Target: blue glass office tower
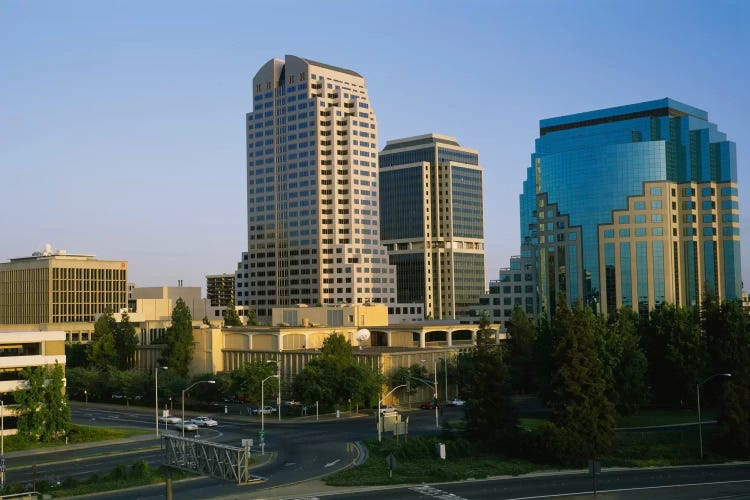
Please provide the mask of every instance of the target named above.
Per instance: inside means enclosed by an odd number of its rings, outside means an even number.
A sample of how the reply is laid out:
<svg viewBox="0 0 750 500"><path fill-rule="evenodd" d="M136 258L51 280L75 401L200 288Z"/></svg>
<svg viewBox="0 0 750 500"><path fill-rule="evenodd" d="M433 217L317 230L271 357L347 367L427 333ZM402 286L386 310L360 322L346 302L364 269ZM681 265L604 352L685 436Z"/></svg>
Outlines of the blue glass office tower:
<svg viewBox="0 0 750 500"><path fill-rule="evenodd" d="M580 300L603 312L612 312L617 306L630 305L643 313L667 301L687 305L699 303L704 293L710 290L725 301L741 297L737 179L735 145L709 121L706 112L669 98L542 120L535 149L520 198L521 243L534 247L541 309L552 314L558 294L564 294L570 304Z"/></svg>

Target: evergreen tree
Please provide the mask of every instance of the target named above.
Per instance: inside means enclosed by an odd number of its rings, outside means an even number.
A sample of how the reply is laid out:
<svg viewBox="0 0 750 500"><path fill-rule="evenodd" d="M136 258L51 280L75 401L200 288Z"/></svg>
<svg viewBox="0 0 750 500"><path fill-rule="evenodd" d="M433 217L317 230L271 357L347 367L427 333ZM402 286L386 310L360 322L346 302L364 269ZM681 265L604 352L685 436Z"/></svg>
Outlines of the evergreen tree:
<svg viewBox="0 0 750 500"><path fill-rule="evenodd" d="M504 361L503 347L495 341L494 332L489 329L489 320L487 315L483 314L480 320L476 347L472 355L473 379L464 389L464 396L466 400L466 428L468 435L477 441L483 442L492 449L507 451L509 444L515 442L517 432L518 418L517 412L509 397L511 389L509 379L508 367Z"/></svg>
<svg viewBox="0 0 750 500"><path fill-rule="evenodd" d="M234 326L242 326L242 323L238 314L235 307L234 301L230 301L224 316L224 325L229 327Z"/></svg>
<svg viewBox="0 0 750 500"><path fill-rule="evenodd" d="M707 355L707 365L704 376L720 373L731 373L731 378L717 378L711 384L712 390L703 392L702 402L707 407L713 402L719 402L718 427L715 442L711 444L725 455L745 459L750 453L750 323L739 302L733 301L718 304L714 301L705 301L702 312L702 324L704 335L705 351ZM720 381L725 388L723 392L718 390Z"/></svg>
<svg viewBox="0 0 750 500"><path fill-rule="evenodd" d="M515 392L526 393L534 390L533 348L535 337L535 328L520 306L515 306L511 316L511 321L508 327L509 336L507 341L511 382Z"/></svg>
<svg viewBox="0 0 750 500"><path fill-rule="evenodd" d="M256 312L254 309L250 309L249 311L248 309L248 316L247 325L250 326L256 326L258 325Z"/></svg>
<svg viewBox="0 0 750 500"><path fill-rule="evenodd" d="M165 337L166 345L162 353L162 358L160 361L164 366L168 366L169 370L183 377L187 377L189 372L190 365L193 358L194 348L192 321L190 311L182 298L178 298L172 313L172 326L168 329Z"/></svg>
<svg viewBox="0 0 750 500"><path fill-rule="evenodd" d="M608 388L608 395L620 414L629 415L637 412L642 405L648 400L648 389L646 384L647 362L646 357L640 346L640 338L637 331L638 316L629 308L623 308L618 310L612 319L607 323L599 321L600 358L602 361L604 373Z"/></svg>
<svg viewBox="0 0 750 500"><path fill-rule="evenodd" d="M127 370L133 367L135 354L137 343L135 328L129 320L129 316L126 312L122 314L121 322L114 324L114 342L116 358L116 365L119 370Z"/></svg>
<svg viewBox="0 0 750 500"><path fill-rule="evenodd" d="M89 359L93 366L102 371L107 371L116 365L117 357L113 330L115 323L110 310L106 310L97 320L95 324L93 339L90 344Z"/></svg>
<svg viewBox="0 0 750 500"><path fill-rule="evenodd" d="M552 324L557 340L553 356L556 368L553 378L553 395L552 406L555 423L558 429L558 447L559 459L564 463L575 465L587 459L601 457L611 450L614 443L615 414L614 407L605 394L607 387L597 353L594 331L595 318L591 309L580 304L573 310L569 309L565 300L562 296L559 301Z"/></svg>
<svg viewBox="0 0 750 500"><path fill-rule="evenodd" d="M545 314L542 314L536 329L537 333L533 345L533 374L535 382L534 384L542 400L549 405L553 397L552 390L552 380L551 376L555 367L553 358L554 348L556 341L553 330Z"/></svg>
<svg viewBox="0 0 750 500"><path fill-rule="evenodd" d="M700 326L696 311L691 308L684 308L668 304L651 312L649 318L640 322L641 340L648 362L648 379L656 403L663 405L684 406L695 401L695 384L698 374L705 373L705 360L703 353Z"/></svg>

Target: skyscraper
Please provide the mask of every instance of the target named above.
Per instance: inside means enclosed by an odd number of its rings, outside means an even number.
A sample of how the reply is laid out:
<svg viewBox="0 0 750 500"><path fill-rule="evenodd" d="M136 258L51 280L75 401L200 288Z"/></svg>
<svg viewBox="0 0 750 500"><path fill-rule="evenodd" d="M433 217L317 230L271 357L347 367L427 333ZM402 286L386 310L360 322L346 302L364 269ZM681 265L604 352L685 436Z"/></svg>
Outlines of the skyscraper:
<svg viewBox="0 0 750 500"><path fill-rule="evenodd" d="M482 172L477 151L462 147L454 138L436 134L425 135L388 141L380 156L380 189L382 239L389 251L390 263L397 266L398 303L425 303L425 315L438 319L453 319L469 313L470 306L477 302L485 287Z"/></svg>
<svg viewBox="0 0 750 500"><path fill-rule="evenodd" d="M564 293L569 303L579 300L609 314L618 307L631 306L642 314L666 302L687 305L697 305L707 293L714 293L721 301L741 298L741 281L735 145L709 121L706 112L669 98L543 120L520 200L521 242L534 248L541 309L553 313L558 294Z"/></svg>
<svg viewBox="0 0 750 500"><path fill-rule="evenodd" d="M396 297L395 268L389 264L385 248L380 244L378 202L377 123L369 100L364 78L356 72L293 56L287 55L284 60L272 59L259 70L253 81L253 111L247 114L247 150L248 259L247 306L256 309L259 319L269 319L273 305L356 303L394 303Z"/></svg>

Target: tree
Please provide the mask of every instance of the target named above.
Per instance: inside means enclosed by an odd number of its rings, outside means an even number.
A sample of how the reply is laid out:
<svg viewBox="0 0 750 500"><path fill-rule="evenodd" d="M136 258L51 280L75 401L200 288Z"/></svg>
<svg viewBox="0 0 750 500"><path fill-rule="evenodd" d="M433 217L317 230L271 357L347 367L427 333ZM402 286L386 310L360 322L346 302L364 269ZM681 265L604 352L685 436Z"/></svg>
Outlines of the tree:
<svg viewBox="0 0 750 500"><path fill-rule="evenodd" d="M87 367L89 364L89 356L88 358L89 349L88 344L80 343L71 344L65 343L66 365L66 369L81 367Z"/></svg>
<svg viewBox="0 0 750 500"><path fill-rule="evenodd" d="M472 354L472 381L464 389L463 395L466 400L466 431L474 440L483 442L492 449L507 449L509 442L514 442L517 432L518 417L517 412L510 399L510 388L508 367L504 361L503 347L495 342L494 333L489 327L489 318L485 312L480 320L476 347Z"/></svg>
<svg viewBox="0 0 750 500"><path fill-rule="evenodd" d="M234 326L242 326L242 323L238 314L235 307L234 301L230 301L225 312L224 319L224 325L229 327Z"/></svg>
<svg viewBox="0 0 750 500"><path fill-rule="evenodd" d="M248 309L248 316L247 325L250 326L256 326L258 325L256 312L254 309L250 309L249 311Z"/></svg>
<svg viewBox="0 0 750 500"><path fill-rule="evenodd" d="M295 379L292 388L295 398L308 402L318 401L322 403L331 405L342 404L351 400L353 404L367 404L376 398L384 381L380 374L372 369L358 364L353 357L352 347L347 338L340 334L332 333L324 342L320 356L312 359Z"/></svg>
<svg viewBox="0 0 750 500"><path fill-rule="evenodd" d="M648 361L648 379L656 403L663 405L684 406L695 400L695 382L699 374L705 373L701 334L697 313L693 308L685 308L668 304L651 312L649 318L640 322L642 345Z"/></svg>
<svg viewBox="0 0 750 500"><path fill-rule="evenodd" d="M262 380L272 375L276 374L276 367L272 364L261 361L245 362L241 368L232 373L232 385L236 394L255 402L261 406L265 403L261 399L261 384ZM275 396L277 392L278 383L274 383L266 386L266 396Z"/></svg>
<svg viewBox="0 0 750 500"><path fill-rule="evenodd" d="M133 367L137 342L135 328L129 320L129 316L126 312L122 314L120 323L114 323L114 329L113 333L116 359L116 366L121 370L127 370Z"/></svg>
<svg viewBox="0 0 750 500"><path fill-rule="evenodd" d="M565 464L579 464L586 459L601 457L611 450L614 443L615 413L614 406L606 396L607 385L603 374L596 347L594 316L590 308L584 306L579 302L574 311L568 308L565 298L561 296L551 325L557 342L552 356L556 367L552 382L553 398L551 402L555 424L558 430L558 459Z"/></svg>
<svg viewBox="0 0 750 500"><path fill-rule="evenodd" d="M89 359L92 365L102 371L107 371L116 365L117 361L117 356L113 331L115 323L110 310L108 308L97 320L95 324L94 331L93 340L90 344Z"/></svg>
<svg viewBox="0 0 750 500"><path fill-rule="evenodd" d="M516 306L513 311L508 329L509 334L507 342L508 350L508 358L510 373L510 379L515 392L525 393L530 392L535 388L533 368L533 348L535 336L535 328L520 306Z"/></svg>
<svg viewBox="0 0 750 500"><path fill-rule="evenodd" d="M707 356L704 376L720 373L731 373L731 378L716 377L712 387L718 389L718 384L722 382L725 388L722 395L719 390L704 391L705 401L709 403L713 400L720 402L716 438L712 445L722 453L731 457L744 458L750 454L750 323L739 302L733 301L718 304L714 301L704 301L701 324L704 332L704 343ZM711 394L721 396L711 398Z"/></svg>
<svg viewBox="0 0 750 500"><path fill-rule="evenodd" d="M51 367L46 366L28 367L23 370L23 375L27 382L26 387L17 389L14 394L18 407L18 433L27 438L44 442L50 442L64 436L69 432L71 420L70 412L64 392L63 367L56 363Z"/></svg>
<svg viewBox="0 0 750 500"><path fill-rule="evenodd" d="M161 361L164 366L168 366L169 370L183 377L188 377L190 364L193 358L194 350L192 320L190 311L182 298L178 298L172 313L172 325L167 331L165 338L166 346L163 351Z"/></svg>
<svg viewBox="0 0 750 500"><path fill-rule="evenodd" d="M631 308L623 308L618 310L611 320L606 324L602 321L598 321L599 356L601 360L608 389L608 397L615 405L619 413L625 415L635 414L648 399L648 388L646 382L646 376L648 367L646 357L640 346L640 338L637 331L638 316Z"/></svg>
<svg viewBox="0 0 750 500"><path fill-rule="evenodd" d="M325 339L321 350L322 356L335 360L337 363L346 364L350 363L353 355L352 346L348 339L343 335L334 332Z"/></svg>

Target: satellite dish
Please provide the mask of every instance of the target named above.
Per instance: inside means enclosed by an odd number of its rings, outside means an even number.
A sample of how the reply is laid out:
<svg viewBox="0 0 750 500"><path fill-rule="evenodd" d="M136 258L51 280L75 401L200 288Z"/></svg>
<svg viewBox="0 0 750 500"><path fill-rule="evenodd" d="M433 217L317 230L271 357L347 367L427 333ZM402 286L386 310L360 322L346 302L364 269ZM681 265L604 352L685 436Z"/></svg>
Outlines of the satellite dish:
<svg viewBox="0 0 750 500"><path fill-rule="evenodd" d="M364 342L368 340L369 340L370 336L371 335L369 330L364 328L359 330L358 330L356 334L356 340L359 342Z"/></svg>

